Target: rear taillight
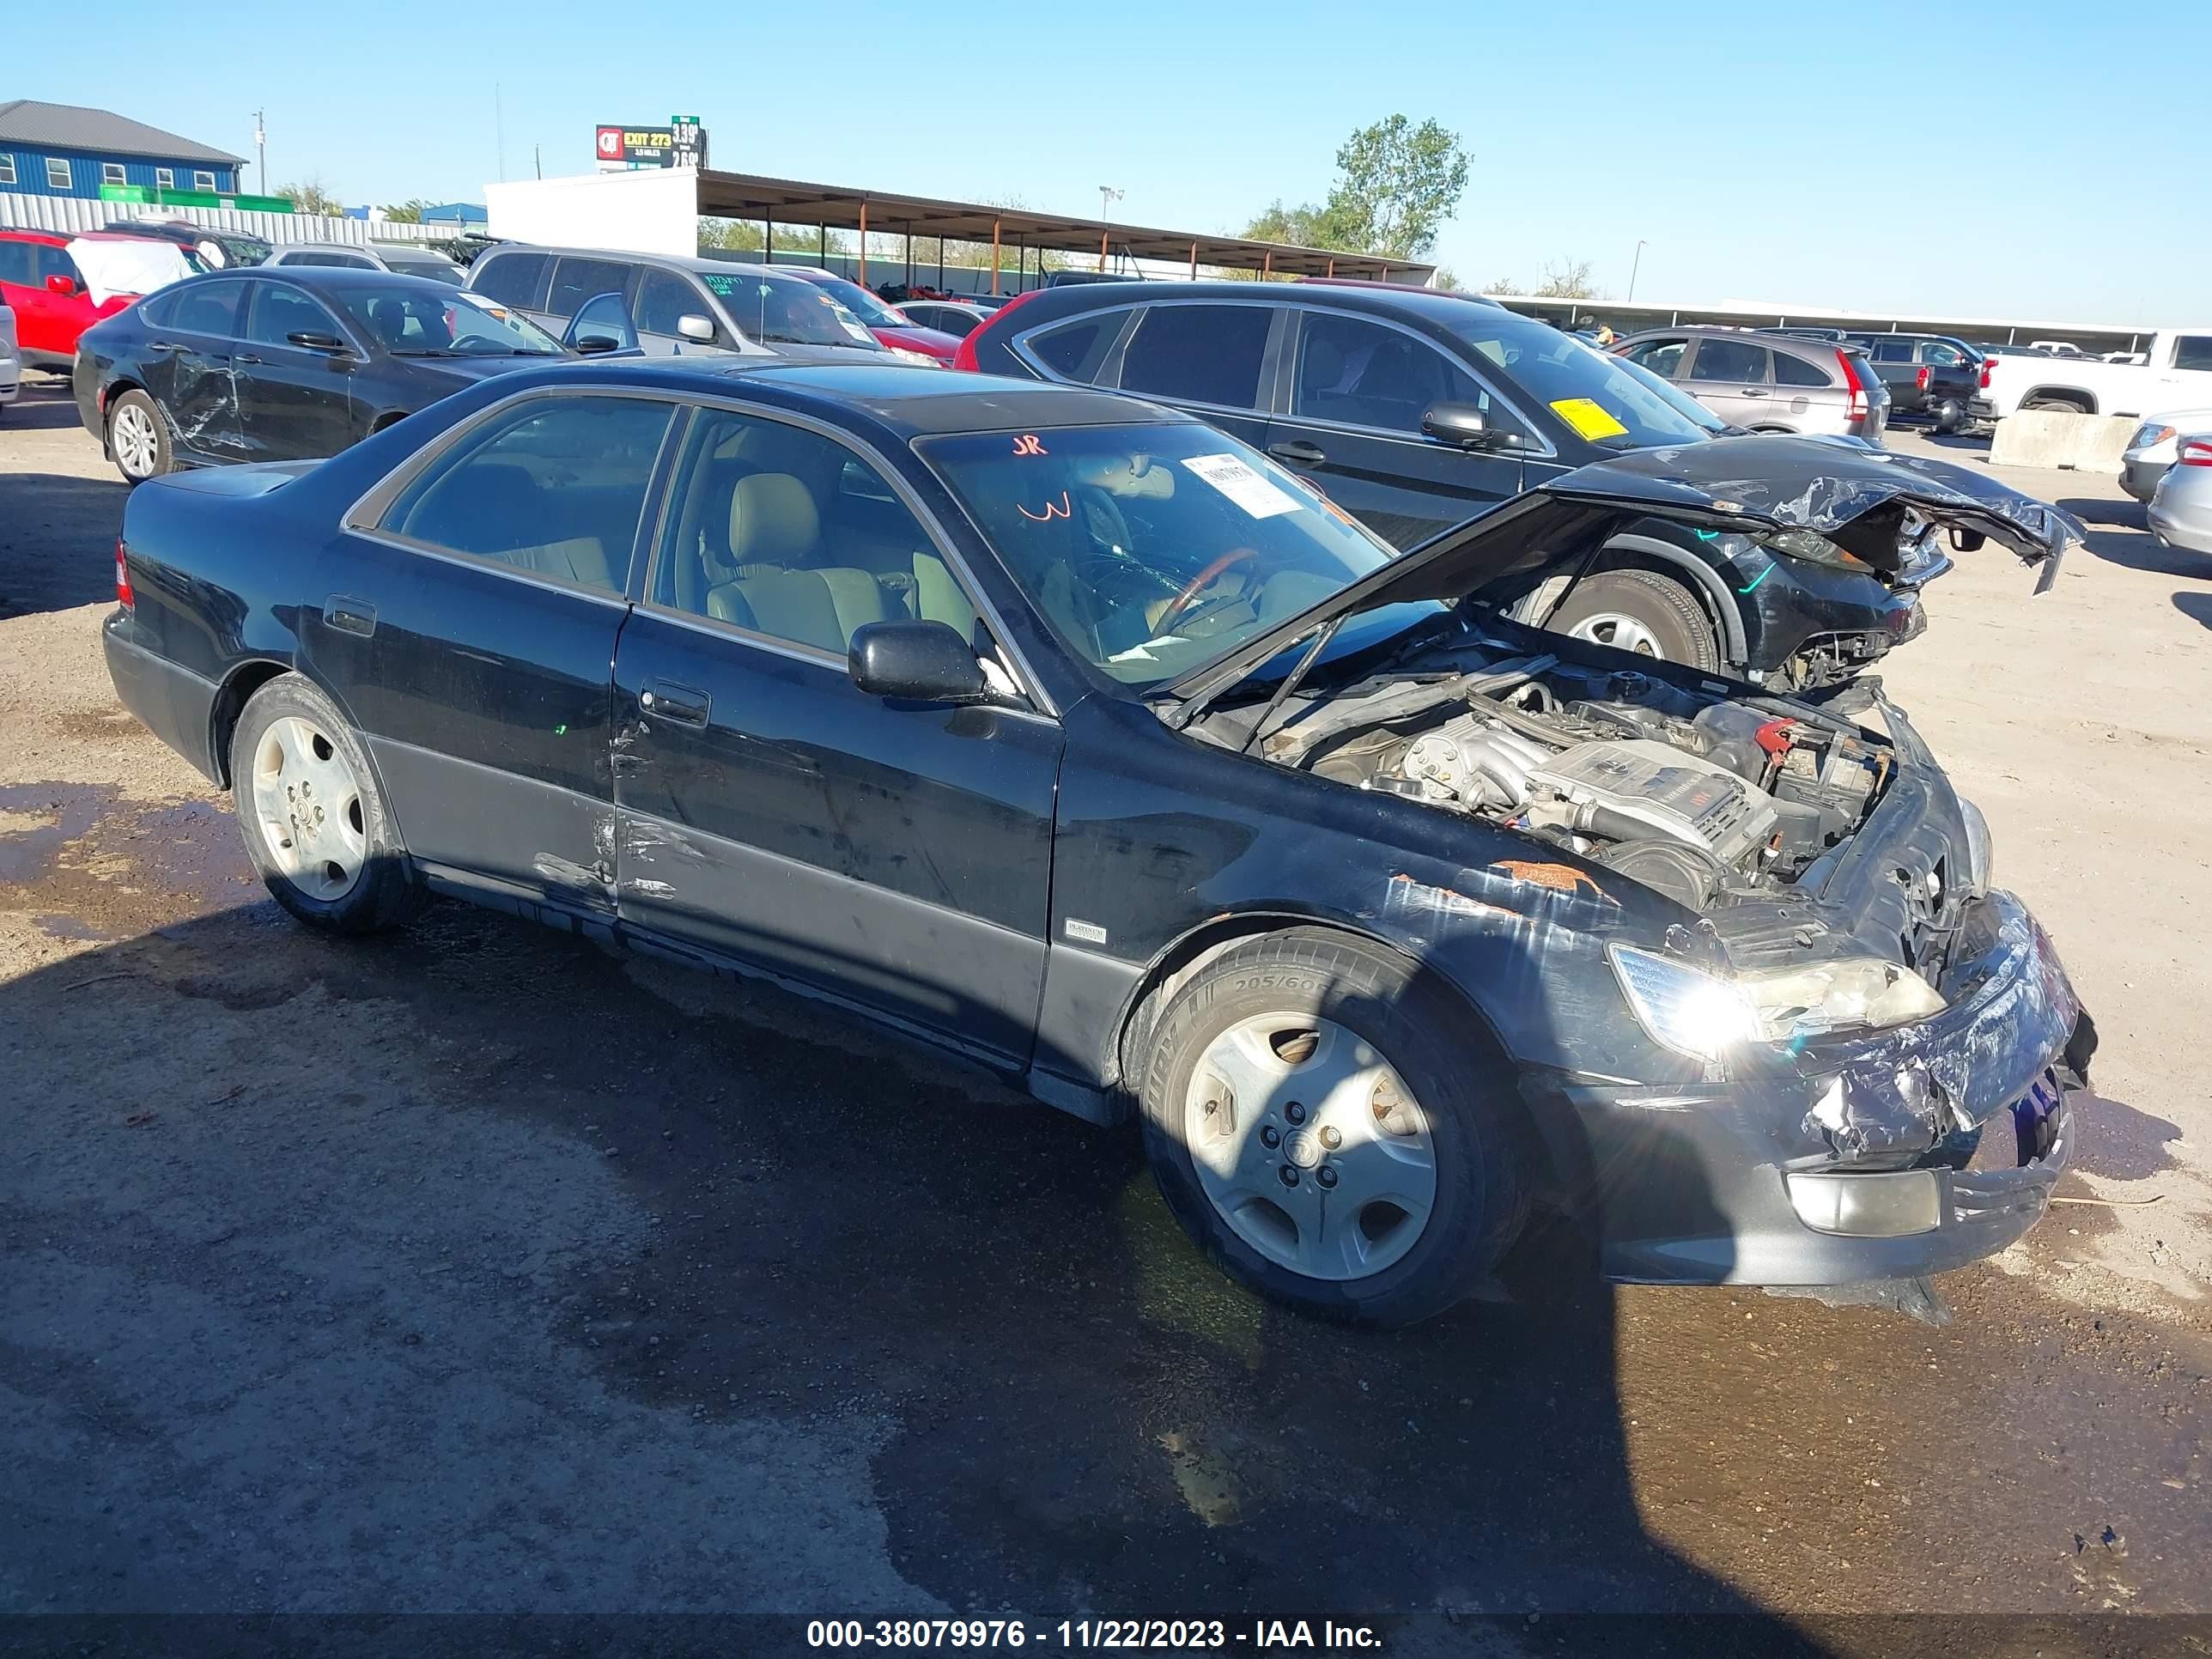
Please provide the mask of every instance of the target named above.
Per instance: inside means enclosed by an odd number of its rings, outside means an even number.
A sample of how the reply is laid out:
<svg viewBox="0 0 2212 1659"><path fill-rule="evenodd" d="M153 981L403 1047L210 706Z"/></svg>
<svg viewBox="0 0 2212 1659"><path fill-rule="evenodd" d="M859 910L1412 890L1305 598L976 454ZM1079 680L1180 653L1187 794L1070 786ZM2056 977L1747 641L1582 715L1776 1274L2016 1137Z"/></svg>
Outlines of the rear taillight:
<svg viewBox="0 0 2212 1659"><path fill-rule="evenodd" d="M1932 377L1931 369L1929 366L1922 366L1917 369L1916 376L1916 385L1918 391L1924 392L1929 389Z"/></svg>
<svg viewBox="0 0 2212 1659"><path fill-rule="evenodd" d="M1990 388L1992 369L1995 359L1991 357L1985 357L1981 361L1979 371L1979 388L1985 391Z"/></svg>
<svg viewBox="0 0 2212 1659"><path fill-rule="evenodd" d="M1859 375L1848 352L1838 351L1837 355L1848 391L1846 416L1849 420L1864 420L1869 413L1866 386Z"/></svg>
<svg viewBox="0 0 2212 1659"><path fill-rule="evenodd" d="M2212 440L2200 439L2190 439L2183 441L2178 451L2178 463L2182 465L2212 466Z"/></svg>
<svg viewBox="0 0 2212 1659"><path fill-rule="evenodd" d="M135 609L135 598L129 577L125 544L119 538L116 545L115 562L115 587L118 604L127 611Z"/></svg>
<svg viewBox="0 0 2212 1659"><path fill-rule="evenodd" d="M950 366L956 370L979 372L981 368L977 349L980 339L994 330L1000 322L1043 289L1031 289L1015 296L963 338L951 358Z"/></svg>

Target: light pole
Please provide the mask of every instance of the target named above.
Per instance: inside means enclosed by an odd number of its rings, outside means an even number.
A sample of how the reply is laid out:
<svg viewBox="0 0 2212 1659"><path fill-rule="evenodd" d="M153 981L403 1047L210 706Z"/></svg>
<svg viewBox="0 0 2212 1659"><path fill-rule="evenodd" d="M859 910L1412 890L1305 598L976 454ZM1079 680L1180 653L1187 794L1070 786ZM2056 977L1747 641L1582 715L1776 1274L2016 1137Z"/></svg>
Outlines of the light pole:
<svg viewBox="0 0 2212 1659"><path fill-rule="evenodd" d="M1648 243L1644 240L1639 240L1636 245L1632 267L1632 275L1627 295L1627 302L1632 303L1633 300L1638 272L1640 268L1640 254Z"/></svg>
<svg viewBox="0 0 2212 1659"><path fill-rule="evenodd" d="M266 165L264 110L258 109L254 113L255 127L253 137L258 154L258 175L259 193L265 197L271 194Z"/></svg>
<svg viewBox="0 0 2212 1659"><path fill-rule="evenodd" d="M1098 187L1102 198L1102 221L1109 219L1112 203L1122 198L1127 192L1122 189L1103 185ZM1103 227L1098 266L1099 271L1103 273L1107 270L1109 232Z"/></svg>

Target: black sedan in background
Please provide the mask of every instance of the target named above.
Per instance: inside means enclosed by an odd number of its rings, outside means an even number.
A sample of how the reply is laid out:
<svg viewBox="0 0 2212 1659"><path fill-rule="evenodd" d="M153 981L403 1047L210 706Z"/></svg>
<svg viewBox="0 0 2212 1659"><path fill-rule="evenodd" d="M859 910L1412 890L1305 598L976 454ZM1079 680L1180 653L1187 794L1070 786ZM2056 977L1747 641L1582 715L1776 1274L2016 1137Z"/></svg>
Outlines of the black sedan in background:
<svg viewBox="0 0 2212 1659"><path fill-rule="evenodd" d="M188 475L137 489L127 506L106 656L122 702L235 798L246 847L277 901L310 927L349 935L400 923L427 888L676 957L775 979L1000 1069L1046 1102L1103 1123L1134 1114L1174 1214L1230 1273L1303 1310L1386 1324L1432 1314L1480 1285L1539 1203L1595 1220L1610 1273L1639 1280L1816 1284L1933 1272L2002 1249L2040 1215L2065 1156L2092 1035L2042 929L1990 881L1987 831L1899 712L1882 703L1882 728L1512 620L1499 602L1536 584L1564 602L1620 526L1657 514L1696 531L1786 536L1807 499L1801 440L1749 437L1622 457L1567 474L1403 556L1237 439L1158 406L1096 391L919 369L685 357L532 373L465 392L329 462ZM2040 507L2006 514L1863 450L1835 452L1814 522L1837 538L1916 513L2051 564L2079 526Z"/></svg>
<svg viewBox="0 0 2212 1659"><path fill-rule="evenodd" d="M173 285L85 331L80 341L72 383L81 419L131 483L190 466L325 458L440 398L486 378L576 355L519 313L437 282L368 270L290 267L215 272Z"/></svg>
<svg viewBox="0 0 2212 1659"><path fill-rule="evenodd" d="M1393 544L1408 548L1573 468L1632 453L1704 442L1734 428L1668 382L1541 321L1468 296L1395 285L1176 283L1053 288L1021 295L965 337L954 367L1113 388L1174 404L1269 453ZM1925 627L1918 589L1949 568L1948 557L1925 544L1838 545L1803 537L1787 545L1733 534L1700 534L1657 518L1625 526L1559 622L1580 636L1685 665L1739 673L1783 688L1812 688L1850 678ZM1916 461L1951 488L2002 491L1965 468Z"/></svg>

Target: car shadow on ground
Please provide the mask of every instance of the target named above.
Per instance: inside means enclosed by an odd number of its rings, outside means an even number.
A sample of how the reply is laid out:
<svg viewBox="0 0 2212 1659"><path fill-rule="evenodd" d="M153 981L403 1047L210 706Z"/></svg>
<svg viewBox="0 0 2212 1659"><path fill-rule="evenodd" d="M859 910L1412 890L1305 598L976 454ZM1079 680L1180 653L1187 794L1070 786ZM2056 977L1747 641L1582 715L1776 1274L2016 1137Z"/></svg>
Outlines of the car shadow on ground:
<svg viewBox="0 0 2212 1659"><path fill-rule="evenodd" d="M44 380L27 374L21 379L19 398L12 404L0 405L0 441L12 431L72 429L81 428L81 417L68 380Z"/></svg>
<svg viewBox="0 0 2212 1659"><path fill-rule="evenodd" d="M540 1400L552 1436L588 1435L611 1395L641 1408L671 1436L770 1420L808 1436L872 1442L871 1499L899 1578L952 1608L1220 1616L1357 1614L1407 1620L1401 1652L1457 1654L1512 1635L1532 1613L1726 1615L1718 1628L1761 1653L1815 1651L1797 1632L1647 1533L1631 1476L1615 1369L1615 1302L1583 1232L1548 1228L1508 1264L1511 1302L1486 1301L1402 1334L1352 1331L1289 1316L1234 1287L1187 1242L1153 1188L1135 1133L1085 1127L786 994L636 958L459 905L437 904L404 933L352 942L306 935L264 902L129 937L0 986L0 1025L29 1032L97 992L107 1043L158 1052L188 997L220 1052L262 1052L257 1021L287 1030L308 998L322 1023L376 1020L410 1036L377 1050L389 1078L331 1077L313 1136L259 1121L271 1085L186 1069L169 1097L119 1101L76 1131L167 1157L133 1176L150 1238L175 1205L234 1244L143 1255L144 1271L189 1283L195 1339L175 1347L161 1291L103 1304L94 1372L80 1355L14 1376L39 1413L86 1411L83 1391L227 1403L225 1418L261 1397L246 1376L194 1375L226 1322L253 1328L250 1371L294 1369L315 1398L355 1399L362 1357L493 1319L538 1327L596 1382L576 1401ZM483 1114L605 1169L649 1225L629 1250L559 1233L509 1237L495 1206L406 1211L386 1177ZM246 1553L292 1582L290 1513L373 1555L359 1570L397 1605L453 1605L462 1594L368 1491L315 1472L331 1455L310 1413L221 1425L274 1481ZM366 1301L283 1269L285 1295L325 1311L296 1328L269 1320L268 1218L204 1214L206 1193L258 1190L273 1216L314 1212L369 1241L353 1268L384 1291ZM499 1398L439 1387L375 1405L439 1421L417 1453L383 1430L374 1492L440 1489L451 1435L506 1440L518 1431L465 1420ZM98 1212L74 1188L0 1179L0 1210L52 1260L107 1260ZM466 1600L533 1611L625 1607L630 1555L615 1551L599 1583L543 1571L465 1586ZM228 1583L237 1534L213 1513L131 1550L147 1573L179 1588ZM40 1551L114 1530L76 1485L29 1482L13 1522ZM789 1483L784 1470L687 1466L679 1489L630 1497L696 1517L703 1481L738 1513ZM157 1472L211 1429L191 1407L154 1411L101 1458ZM1591 1632L1612 1652L1683 1651L1681 1624L1623 1619ZM0 1340L46 1349L55 1310L27 1290ZM517 1443L514 1491L479 1493L484 1509L537 1527ZM712 1565L733 1546L710 1530L652 1543ZM479 1306L477 1278L534 1271L538 1290ZM436 1177L489 1195L517 1177L490 1161ZM287 1151L258 1172L229 1168L272 1130ZM239 873L204 840L200 854L234 896ZM176 870L167 890L216 877ZM448 1335L445 1368L471 1364ZM641 1462L626 1480L668 1479Z"/></svg>
<svg viewBox="0 0 2212 1659"><path fill-rule="evenodd" d="M2212 629L2212 592L2184 590L2172 595L2172 602L2177 610L2208 629Z"/></svg>
<svg viewBox="0 0 2212 1659"><path fill-rule="evenodd" d="M0 482L0 617L75 608L113 599L115 590L114 550L128 492L120 479L89 479L64 474L15 472Z"/></svg>
<svg viewBox="0 0 2212 1659"><path fill-rule="evenodd" d="M2159 574L2212 580L2212 559L2185 550L2162 546L2148 532L2144 505L2135 501L2107 498L2064 498L2054 503L2092 528L2085 545L2093 556L2123 567Z"/></svg>

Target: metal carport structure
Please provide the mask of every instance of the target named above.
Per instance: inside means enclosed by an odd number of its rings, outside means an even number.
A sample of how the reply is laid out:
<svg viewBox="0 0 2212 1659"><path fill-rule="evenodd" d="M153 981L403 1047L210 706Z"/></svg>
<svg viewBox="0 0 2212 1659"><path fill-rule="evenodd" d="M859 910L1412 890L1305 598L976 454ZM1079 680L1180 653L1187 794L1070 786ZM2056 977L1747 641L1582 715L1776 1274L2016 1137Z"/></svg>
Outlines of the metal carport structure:
<svg viewBox="0 0 2212 1659"><path fill-rule="evenodd" d="M992 294L1000 293L1000 258L1011 245L1024 274L1030 249L1089 254L1103 260L1114 255L1187 265L1194 278L1200 265L1281 276L1335 276L1425 284L1434 273L1434 264L1375 253L1343 252L1220 235L1136 226L1106 220L703 169L696 173L697 211L702 216L756 221L764 224L763 247L771 247L776 227L817 226L825 240L830 228L859 233L860 279L866 281L866 238L872 234L898 234L906 239L907 269L913 270L912 240L915 235L940 240L939 269L941 279L943 239L992 246Z"/></svg>

